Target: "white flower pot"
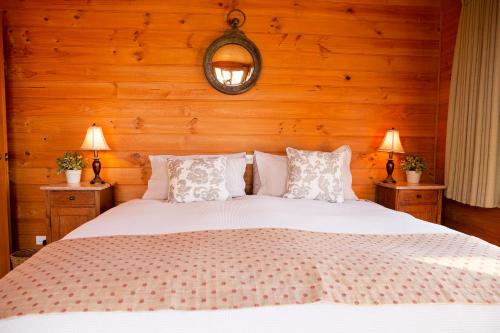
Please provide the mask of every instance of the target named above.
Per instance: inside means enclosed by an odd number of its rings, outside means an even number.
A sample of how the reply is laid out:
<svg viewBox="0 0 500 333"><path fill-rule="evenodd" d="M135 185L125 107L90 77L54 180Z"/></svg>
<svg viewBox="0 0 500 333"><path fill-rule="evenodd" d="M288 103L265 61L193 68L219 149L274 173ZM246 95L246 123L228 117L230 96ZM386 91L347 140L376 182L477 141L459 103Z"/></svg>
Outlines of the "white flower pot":
<svg viewBox="0 0 500 333"><path fill-rule="evenodd" d="M82 170L67 170L65 171L66 179L68 184L79 184L81 180L81 176Z"/></svg>
<svg viewBox="0 0 500 333"><path fill-rule="evenodd" d="M421 171L406 171L406 176L408 185L409 184L417 184L420 182L420 178L422 173Z"/></svg>

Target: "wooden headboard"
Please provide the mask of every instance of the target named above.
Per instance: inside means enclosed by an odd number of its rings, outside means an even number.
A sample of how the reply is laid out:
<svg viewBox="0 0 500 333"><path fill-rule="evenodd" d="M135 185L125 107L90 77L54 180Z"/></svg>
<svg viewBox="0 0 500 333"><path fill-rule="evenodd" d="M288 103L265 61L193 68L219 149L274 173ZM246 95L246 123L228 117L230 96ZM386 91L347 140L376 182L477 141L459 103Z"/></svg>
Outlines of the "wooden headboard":
<svg viewBox="0 0 500 333"><path fill-rule="evenodd" d="M247 162L246 170L244 176L246 187L245 185L245 190L246 194L252 194L253 188L253 164Z"/></svg>

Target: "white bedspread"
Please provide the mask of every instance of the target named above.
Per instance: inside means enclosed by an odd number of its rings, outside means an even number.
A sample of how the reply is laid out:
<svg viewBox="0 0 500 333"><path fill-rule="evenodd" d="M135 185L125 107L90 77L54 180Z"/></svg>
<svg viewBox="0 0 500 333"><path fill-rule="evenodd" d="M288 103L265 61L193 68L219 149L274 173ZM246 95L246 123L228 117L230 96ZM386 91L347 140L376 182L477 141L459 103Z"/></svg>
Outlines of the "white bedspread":
<svg viewBox="0 0 500 333"><path fill-rule="evenodd" d="M163 311L126 313L118 312L49 314L0 320L0 332L37 332L41 330L51 332L181 332L185 333L202 332L232 333L237 332L417 332L483 332L500 333L500 306L460 305L410 305L356 306L320 303L304 305L277 306L229 310L183 312L168 310ZM65 238L73 238L115 235L156 234L213 229L280 227L325 232L383 234L419 233L440 233L455 232L447 228L416 219L407 214L393 211L367 201L348 201L342 204L331 204L317 201L295 200L261 196L248 196L225 202L205 202L186 204L172 204L160 201L146 200L133 200L111 210L73 231Z"/></svg>

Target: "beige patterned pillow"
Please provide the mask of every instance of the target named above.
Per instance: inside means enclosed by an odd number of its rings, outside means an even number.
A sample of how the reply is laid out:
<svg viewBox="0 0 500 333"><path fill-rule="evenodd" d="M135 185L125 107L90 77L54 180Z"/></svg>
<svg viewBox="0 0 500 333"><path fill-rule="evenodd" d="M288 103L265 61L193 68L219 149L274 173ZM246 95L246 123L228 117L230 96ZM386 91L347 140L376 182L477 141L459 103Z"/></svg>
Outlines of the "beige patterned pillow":
<svg viewBox="0 0 500 333"><path fill-rule="evenodd" d="M288 165L287 189L284 198L321 200L331 202L344 202L341 173L343 158L342 154L325 152L309 151L302 151L287 147Z"/></svg>
<svg viewBox="0 0 500 333"><path fill-rule="evenodd" d="M183 203L201 201L218 201L227 200L231 197L226 186L226 173L227 157L218 157L216 158L173 159L168 160L167 166L169 177L169 201L174 202Z"/></svg>

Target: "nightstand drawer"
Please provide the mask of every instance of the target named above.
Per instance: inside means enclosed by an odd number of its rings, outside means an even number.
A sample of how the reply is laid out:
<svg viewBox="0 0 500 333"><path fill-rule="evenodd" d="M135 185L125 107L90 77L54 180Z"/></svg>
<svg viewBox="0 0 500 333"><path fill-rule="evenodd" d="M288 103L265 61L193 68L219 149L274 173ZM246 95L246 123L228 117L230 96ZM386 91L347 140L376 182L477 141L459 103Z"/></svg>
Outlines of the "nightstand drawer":
<svg viewBox="0 0 500 333"><path fill-rule="evenodd" d="M400 205L409 205L430 204L435 204L438 200L438 192L433 190L407 190L403 191L400 191L398 200Z"/></svg>
<svg viewBox="0 0 500 333"><path fill-rule="evenodd" d="M75 206L94 205L95 201L95 195L94 191L55 191L50 193L51 201L51 206Z"/></svg>
<svg viewBox="0 0 500 333"><path fill-rule="evenodd" d="M437 207L434 205L425 204L423 205L416 205L402 206L400 207L400 211L408 213L419 219L434 223L436 223L437 219Z"/></svg>
<svg viewBox="0 0 500 333"><path fill-rule="evenodd" d="M381 182L376 185L376 202L388 208L408 213L420 219L437 224L441 224L442 199L443 192L446 187L444 185L432 184L416 184L392 183L390 184Z"/></svg>

